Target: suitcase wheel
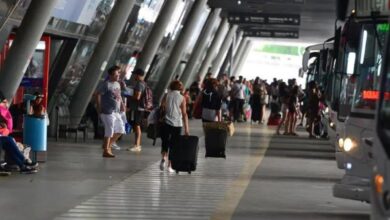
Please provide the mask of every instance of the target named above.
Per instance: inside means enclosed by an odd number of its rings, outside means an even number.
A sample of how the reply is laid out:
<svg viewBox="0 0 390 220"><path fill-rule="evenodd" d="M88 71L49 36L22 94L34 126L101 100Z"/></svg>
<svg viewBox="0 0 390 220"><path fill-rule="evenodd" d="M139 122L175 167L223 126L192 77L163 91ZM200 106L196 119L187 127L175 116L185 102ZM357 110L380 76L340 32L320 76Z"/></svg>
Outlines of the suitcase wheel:
<svg viewBox="0 0 390 220"><path fill-rule="evenodd" d="M176 171L176 174L179 174L179 171Z"/></svg>
<svg viewBox="0 0 390 220"><path fill-rule="evenodd" d="M191 171L188 171L188 174L191 174Z"/></svg>

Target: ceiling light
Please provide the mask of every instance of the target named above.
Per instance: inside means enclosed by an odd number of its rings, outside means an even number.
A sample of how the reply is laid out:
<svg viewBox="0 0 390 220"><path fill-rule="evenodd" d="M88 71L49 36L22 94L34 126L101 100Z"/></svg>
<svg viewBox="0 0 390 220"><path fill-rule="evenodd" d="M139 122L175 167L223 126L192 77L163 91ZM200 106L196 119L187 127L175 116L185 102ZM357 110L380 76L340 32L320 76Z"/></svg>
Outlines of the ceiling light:
<svg viewBox="0 0 390 220"><path fill-rule="evenodd" d="M241 5L242 1L241 3L241 0L238 0L237 3L239 5Z"/></svg>

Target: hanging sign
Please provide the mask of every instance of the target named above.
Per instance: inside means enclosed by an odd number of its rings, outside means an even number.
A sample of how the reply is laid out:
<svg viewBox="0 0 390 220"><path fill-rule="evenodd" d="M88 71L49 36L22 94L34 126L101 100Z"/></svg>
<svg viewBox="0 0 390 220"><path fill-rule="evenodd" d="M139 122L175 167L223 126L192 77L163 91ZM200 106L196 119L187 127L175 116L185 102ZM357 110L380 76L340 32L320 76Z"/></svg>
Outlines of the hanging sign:
<svg viewBox="0 0 390 220"><path fill-rule="evenodd" d="M244 36L247 37L256 37L275 38L280 38L295 39L299 38L299 31L297 30L244 30Z"/></svg>
<svg viewBox="0 0 390 220"><path fill-rule="evenodd" d="M298 14L276 14L246 13L229 13L228 18L228 19L230 23L246 24L261 24L280 25L300 25L300 15Z"/></svg>

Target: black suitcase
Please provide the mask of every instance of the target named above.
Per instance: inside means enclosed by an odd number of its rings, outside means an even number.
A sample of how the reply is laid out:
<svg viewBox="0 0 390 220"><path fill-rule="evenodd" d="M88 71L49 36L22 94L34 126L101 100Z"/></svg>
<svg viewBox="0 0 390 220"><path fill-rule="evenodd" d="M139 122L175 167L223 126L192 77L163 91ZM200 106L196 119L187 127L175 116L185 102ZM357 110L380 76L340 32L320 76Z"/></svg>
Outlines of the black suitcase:
<svg viewBox="0 0 390 220"><path fill-rule="evenodd" d="M172 169L174 169L177 173L181 171L191 173L191 172L196 170L197 162L197 157L199 148L198 146L199 138L196 136L180 136L180 137L176 144L174 144L170 150L169 157L171 161Z"/></svg>
<svg viewBox="0 0 390 220"><path fill-rule="evenodd" d="M226 153L225 155L228 133L226 130L218 129L208 129L206 130L205 131L205 142L206 152L205 157L207 157L226 158Z"/></svg>

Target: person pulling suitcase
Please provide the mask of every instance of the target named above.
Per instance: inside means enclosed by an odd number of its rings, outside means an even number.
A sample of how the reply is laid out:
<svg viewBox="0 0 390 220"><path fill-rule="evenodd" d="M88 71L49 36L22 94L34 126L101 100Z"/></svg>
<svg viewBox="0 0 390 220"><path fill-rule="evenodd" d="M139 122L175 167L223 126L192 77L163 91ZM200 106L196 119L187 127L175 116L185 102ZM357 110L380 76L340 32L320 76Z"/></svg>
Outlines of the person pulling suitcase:
<svg viewBox="0 0 390 220"><path fill-rule="evenodd" d="M205 88L202 92L202 98L201 96L202 104L202 119L205 136L206 157L219 157L226 158L225 151L226 144L228 135L228 124L223 122L222 121L221 107L222 105L222 95L218 93L218 80L211 78L204 82Z"/></svg>
<svg viewBox="0 0 390 220"><path fill-rule="evenodd" d="M162 141L161 148L161 152L162 158L160 164L160 170L164 170L167 166L169 172L176 172L172 167L177 160L184 156L180 154L171 154L176 150L172 149L175 148L182 147L177 145L173 145L180 142L182 129L184 126L184 135L189 137L188 115L187 117L186 101L182 93L184 88L182 83L177 80L173 80L170 84L168 93L164 95L164 97L161 103L161 108L164 112L163 121L161 129L161 137Z"/></svg>

